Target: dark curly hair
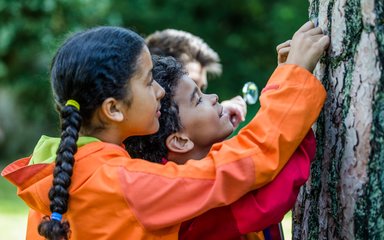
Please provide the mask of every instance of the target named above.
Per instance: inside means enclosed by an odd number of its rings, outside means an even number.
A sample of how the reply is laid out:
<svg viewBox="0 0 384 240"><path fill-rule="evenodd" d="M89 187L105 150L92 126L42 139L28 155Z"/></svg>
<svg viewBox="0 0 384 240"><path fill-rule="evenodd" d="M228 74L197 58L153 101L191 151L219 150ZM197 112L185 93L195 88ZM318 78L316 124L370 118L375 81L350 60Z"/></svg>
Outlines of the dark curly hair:
<svg viewBox="0 0 384 240"><path fill-rule="evenodd" d="M178 86L179 80L182 76L187 74L180 63L174 58L172 57L152 56L153 64L153 78L165 89L165 95L161 101L161 115L159 119L160 127L158 132L154 134L145 136L135 136L127 138L124 143L125 143L126 149L129 153L131 157L144 159L153 162L161 162L162 158L167 156L168 152L165 142L167 137L171 134L180 130L181 125L178 106L173 99L175 90Z"/></svg>
<svg viewBox="0 0 384 240"><path fill-rule="evenodd" d="M98 27L73 35L59 49L53 59L51 67L51 83L57 108L61 117L61 140L58 148L55 166L53 174L53 185L49 191L50 209L55 216L65 214L68 209L69 193L68 189L70 185L74 162L74 156L77 151L77 141L80 129L84 131L90 124L91 117L97 108L102 104L104 100L110 97L130 103L129 84L129 80L134 74L139 57L145 46L144 39L132 31L117 27ZM68 221L61 221L59 217L53 217L45 216L38 227L39 234L49 240L64 240L69 238L70 232L70 225ZM67 100L74 100L79 103L80 109L71 105L66 106Z"/></svg>

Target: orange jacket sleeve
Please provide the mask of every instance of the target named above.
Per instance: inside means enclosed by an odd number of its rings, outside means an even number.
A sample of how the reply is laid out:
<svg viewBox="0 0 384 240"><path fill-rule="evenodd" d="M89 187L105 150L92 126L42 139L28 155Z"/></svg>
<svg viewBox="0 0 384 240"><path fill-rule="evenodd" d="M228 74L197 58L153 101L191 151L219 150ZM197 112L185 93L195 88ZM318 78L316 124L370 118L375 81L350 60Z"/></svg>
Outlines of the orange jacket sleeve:
<svg viewBox="0 0 384 240"><path fill-rule="evenodd" d="M285 65L276 69L260 98L260 109L252 121L240 131L238 135L226 141L214 145L206 158L199 161L191 160L182 166L169 162L165 165L155 165L140 161L128 164L119 172L123 190L126 189L125 198L139 220L148 229L156 229L160 227L182 222L215 207L227 205L240 198L245 193L263 186L275 178L298 146L317 118L324 102L326 94L322 84L309 72L295 65Z"/></svg>

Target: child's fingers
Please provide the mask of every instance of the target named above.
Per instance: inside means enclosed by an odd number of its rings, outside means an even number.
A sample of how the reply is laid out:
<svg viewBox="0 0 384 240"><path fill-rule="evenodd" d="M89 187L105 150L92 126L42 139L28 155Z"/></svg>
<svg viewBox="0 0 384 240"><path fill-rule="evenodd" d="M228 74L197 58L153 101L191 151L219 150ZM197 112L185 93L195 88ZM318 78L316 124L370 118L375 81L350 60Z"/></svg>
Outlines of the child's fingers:
<svg viewBox="0 0 384 240"><path fill-rule="evenodd" d="M313 18L310 20L313 22L314 26L314 27L318 27L319 24L318 19L317 17Z"/></svg>
<svg viewBox="0 0 384 240"><path fill-rule="evenodd" d="M311 29L306 32L306 34L311 35L315 35L324 33L323 32L323 31L321 27L318 27Z"/></svg>
<svg viewBox="0 0 384 240"><path fill-rule="evenodd" d="M310 37L312 38L310 38L312 42L317 42L324 36L326 35L320 34L316 35Z"/></svg>
<svg viewBox="0 0 384 240"><path fill-rule="evenodd" d="M290 46L291 40L288 40L280 44L276 47L276 51L279 52L279 50L285 47Z"/></svg>
<svg viewBox="0 0 384 240"><path fill-rule="evenodd" d="M291 48L290 46L288 47L281 48L278 52L279 55L287 55L289 52Z"/></svg>
<svg viewBox="0 0 384 240"><path fill-rule="evenodd" d="M317 44L324 49L326 49L330 43L330 38L326 35L322 36L317 42Z"/></svg>
<svg viewBox="0 0 384 240"><path fill-rule="evenodd" d="M282 48L278 51L278 65L285 63L286 61L291 48L290 46Z"/></svg>
<svg viewBox="0 0 384 240"><path fill-rule="evenodd" d="M309 21L307 22L298 29L297 32L306 32L311 29L314 28L314 23L311 21Z"/></svg>

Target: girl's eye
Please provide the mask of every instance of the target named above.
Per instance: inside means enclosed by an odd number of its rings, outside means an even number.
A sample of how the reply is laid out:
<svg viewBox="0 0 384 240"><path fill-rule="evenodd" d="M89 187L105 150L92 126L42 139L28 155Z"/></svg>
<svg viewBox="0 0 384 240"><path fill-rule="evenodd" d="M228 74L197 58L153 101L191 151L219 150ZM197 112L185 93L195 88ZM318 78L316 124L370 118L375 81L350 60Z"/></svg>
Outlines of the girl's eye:
<svg viewBox="0 0 384 240"><path fill-rule="evenodd" d="M148 85L148 86L152 86L154 81L153 77L149 82Z"/></svg>

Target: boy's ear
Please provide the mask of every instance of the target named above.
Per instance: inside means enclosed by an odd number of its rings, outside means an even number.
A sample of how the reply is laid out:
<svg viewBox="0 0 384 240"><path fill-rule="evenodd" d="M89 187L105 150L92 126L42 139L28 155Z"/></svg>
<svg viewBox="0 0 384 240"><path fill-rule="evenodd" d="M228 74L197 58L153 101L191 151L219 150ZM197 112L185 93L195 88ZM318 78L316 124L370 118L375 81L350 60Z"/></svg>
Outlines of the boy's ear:
<svg viewBox="0 0 384 240"><path fill-rule="evenodd" d="M178 153L185 153L190 151L194 148L194 144L185 134L178 132L177 132L168 136L166 140L166 145L169 151L175 152Z"/></svg>
<svg viewBox="0 0 384 240"><path fill-rule="evenodd" d="M124 115L122 111L122 102L117 100L114 98L111 97L104 100L101 106L101 110L103 114L108 119L112 121L120 122L124 120Z"/></svg>

